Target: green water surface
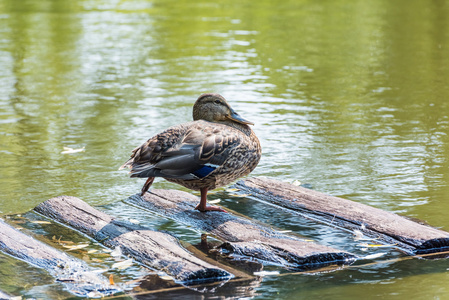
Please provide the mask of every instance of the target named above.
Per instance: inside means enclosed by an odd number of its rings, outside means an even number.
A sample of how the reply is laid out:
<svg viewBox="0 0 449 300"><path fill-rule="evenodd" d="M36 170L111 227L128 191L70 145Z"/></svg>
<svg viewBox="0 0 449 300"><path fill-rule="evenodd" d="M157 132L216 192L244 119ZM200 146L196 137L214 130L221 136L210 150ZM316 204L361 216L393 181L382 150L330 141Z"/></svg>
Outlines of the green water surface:
<svg viewBox="0 0 449 300"><path fill-rule="evenodd" d="M114 214L120 214L121 201L140 190L144 180L131 179L117 169L128 157L133 148L166 127L191 120L191 105L202 92L218 92L225 96L240 114L255 123L254 130L262 142L263 158L252 175L274 177L280 180L305 182L317 190L423 220L449 232L449 1L388 0L368 1L245 0L215 1L152 0L0 0L0 211L2 215L24 213L51 197L63 194L77 196L92 205L107 205ZM289 299L449 299L449 263L445 260L398 260L327 273L266 276L252 291L225 295L230 298ZM347 242L349 235L311 222L303 224L287 213L267 208L252 199L223 199L227 194L221 194L222 204L264 222L311 237L326 245L352 252L360 251L355 242ZM70 295L44 272L0 253L0 290L32 297L64 298ZM160 179L153 185L157 188L181 188ZM64 147L86 150L63 155ZM179 231L179 239L189 239L189 233ZM174 230L182 225L170 223Z"/></svg>

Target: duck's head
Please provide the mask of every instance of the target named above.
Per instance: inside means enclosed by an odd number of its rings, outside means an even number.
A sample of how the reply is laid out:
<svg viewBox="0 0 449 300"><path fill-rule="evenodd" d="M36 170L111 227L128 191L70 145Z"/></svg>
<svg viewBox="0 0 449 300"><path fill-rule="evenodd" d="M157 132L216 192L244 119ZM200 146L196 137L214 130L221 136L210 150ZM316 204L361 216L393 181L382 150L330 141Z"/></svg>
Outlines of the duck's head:
<svg viewBox="0 0 449 300"><path fill-rule="evenodd" d="M193 108L193 120L204 120L217 123L225 123L234 122L247 125L253 125L255 124L241 117L238 113L233 110L224 97L218 94L209 93L201 95L196 101Z"/></svg>

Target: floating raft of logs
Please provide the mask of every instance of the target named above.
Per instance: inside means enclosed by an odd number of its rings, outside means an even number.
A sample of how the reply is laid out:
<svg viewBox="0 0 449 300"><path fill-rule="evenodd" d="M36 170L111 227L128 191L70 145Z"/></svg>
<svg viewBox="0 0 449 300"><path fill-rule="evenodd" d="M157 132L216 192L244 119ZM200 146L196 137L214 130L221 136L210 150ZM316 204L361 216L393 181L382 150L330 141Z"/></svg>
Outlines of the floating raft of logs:
<svg viewBox="0 0 449 300"><path fill-rule="evenodd" d="M329 265L342 265L352 263L356 258L353 254L321 245L281 233L245 218L236 216L231 213L213 212L202 213L194 209L198 202L198 198L186 192L171 190L153 190L142 197L138 196L130 197L127 202L164 215L177 221L209 233L225 242L220 247L225 251L229 251L234 256L251 259L256 259L265 263L272 264L295 270L306 270L315 269Z"/></svg>
<svg viewBox="0 0 449 300"><path fill-rule="evenodd" d="M206 285L215 282L231 286L234 280L245 280L258 283L253 274L254 270L260 271L265 264L292 271L318 271L323 268L338 269L355 262L358 257L352 253L313 242L292 234L286 234L261 223L235 213L211 212L204 213L194 210L199 200L196 196L182 191L153 189L142 197L135 195L128 198L125 202L190 227L219 241L210 246L204 237L205 254L192 247L185 249L177 238L171 234L118 219L90 206L79 198L67 196L55 197L40 204L33 210L39 214L86 235L98 243L110 249L120 248L122 253L151 270L170 276L178 286ZM394 245L408 255L443 252L449 250L449 233L444 231L420 224L395 214L365 205L268 178L250 178L235 184L239 189L251 194L251 199L270 203L284 208L288 212L306 217L332 226L358 231L381 242ZM124 292L104 277L92 271L87 263L34 238L0 220L0 250L9 255L45 270L74 294L84 296L97 292L106 295Z"/></svg>

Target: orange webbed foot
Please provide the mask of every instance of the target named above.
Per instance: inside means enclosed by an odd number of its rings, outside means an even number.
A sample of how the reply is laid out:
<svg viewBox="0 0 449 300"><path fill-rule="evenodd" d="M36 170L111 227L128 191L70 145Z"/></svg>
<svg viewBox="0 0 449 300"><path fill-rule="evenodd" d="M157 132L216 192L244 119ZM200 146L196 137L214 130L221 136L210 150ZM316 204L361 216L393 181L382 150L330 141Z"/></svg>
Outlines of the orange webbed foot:
<svg viewBox="0 0 449 300"><path fill-rule="evenodd" d="M213 211L218 211L226 213L228 212L220 207L216 206L211 206L199 207L202 205L200 204L195 207L195 210L199 210L200 212Z"/></svg>

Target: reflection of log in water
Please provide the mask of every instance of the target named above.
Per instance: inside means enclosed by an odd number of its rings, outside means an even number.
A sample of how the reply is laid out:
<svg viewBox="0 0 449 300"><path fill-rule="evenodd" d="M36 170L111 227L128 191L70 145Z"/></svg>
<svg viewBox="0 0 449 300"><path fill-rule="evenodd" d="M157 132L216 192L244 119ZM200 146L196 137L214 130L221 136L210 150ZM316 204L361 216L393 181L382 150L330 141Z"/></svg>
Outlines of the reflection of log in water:
<svg viewBox="0 0 449 300"><path fill-rule="evenodd" d="M153 299L209 299L208 295L212 299L216 299L221 297L228 298L231 294L233 298L250 298L254 296L256 292L256 288L259 287L263 277L257 277L234 279L229 280L226 284L217 282L190 286L187 288L181 285L172 282L163 280L159 276L152 274L141 279L138 287L134 288L130 296L136 299L151 299L148 297L156 297Z"/></svg>
<svg viewBox="0 0 449 300"><path fill-rule="evenodd" d="M341 198L331 196L315 191L276 180L265 178L250 178L235 184L238 188L250 193L258 199L278 205L333 226L357 230L370 237L374 237L383 242L396 245L402 250L410 254L420 254L447 251L449 247L449 233L441 230L420 224L390 212Z"/></svg>
<svg viewBox="0 0 449 300"><path fill-rule="evenodd" d="M269 227L257 224L243 217L237 217L231 213L213 212L202 213L194 209L198 202L198 198L188 193L174 190L153 190L142 197L136 195L129 198L128 202L165 215L178 221L192 226L198 229L203 230L225 241L220 247L223 253L228 253L234 257L239 257L243 259L257 259L269 264L279 265L288 269L301 270L317 269L329 265L342 265L351 263L355 260L355 256L349 253L321 245L292 236L283 234Z"/></svg>
<svg viewBox="0 0 449 300"><path fill-rule="evenodd" d="M120 247L123 254L131 256L137 261L152 268L163 271L184 284L192 284L198 282L216 281L227 280L232 277L230 273L203 261L192 255L179 245L177 239L169 234L152 230L132 223L118 220L92 207L76 197L60 196L46 201L37 206L35 210L43 215L70 226L84 233L109 247Z"/></svg>
<svg viewBox="0 0 449 300"><path fill-rule="evenodd" d="M106 278L95 273L82 261L53 248L19 231L0 220L0 250L14 257L33 265L46 270L60 282L66 284L68 290L79 296L86 296L92 291L97 291L106 295L120 291L115 287L111 286Z"/></svg>
<svg viewBox="0 0 449 300"><path fill-rule="evenodd" d="M251 259L236 259L229 255L224 253L220 250L220 246L224 244L223 243L212 239L208 239L208 234L201 234L201 242L195 245L186 246L188 251L192 252L195 256L199 257L204 260L213 264L222 264L226 266L232 266L232 273L238 278L242 278L249 277L256 272L263 271L263 266L262 262L257 260Z"/></svg>

